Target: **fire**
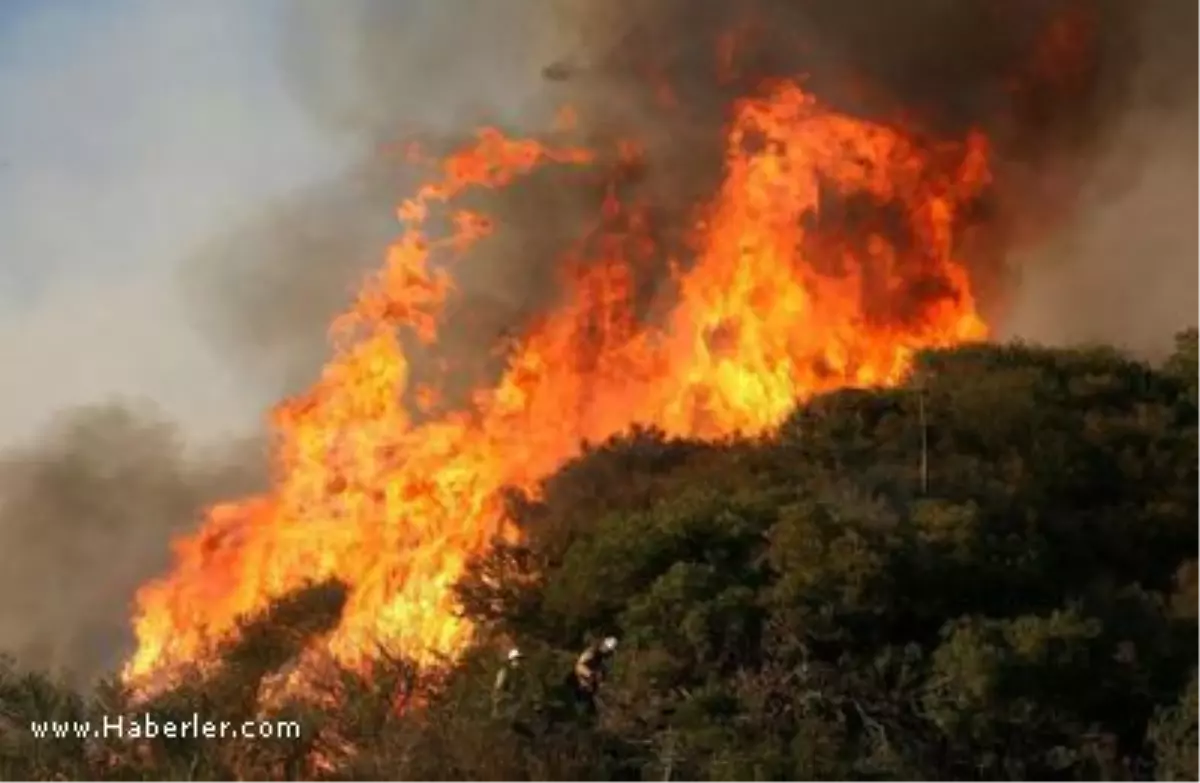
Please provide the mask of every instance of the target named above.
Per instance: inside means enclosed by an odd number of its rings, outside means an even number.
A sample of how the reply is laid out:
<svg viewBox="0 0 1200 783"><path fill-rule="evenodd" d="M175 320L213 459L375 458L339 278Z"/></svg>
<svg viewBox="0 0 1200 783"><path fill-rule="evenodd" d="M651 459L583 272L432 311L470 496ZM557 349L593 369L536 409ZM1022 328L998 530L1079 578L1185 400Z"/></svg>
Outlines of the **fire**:
<svg viewBox="0 0 1200 783"><path fill-rule="evenodd" d="M961 211L989 184L987 148L982 136L944 145L921 144L900 130L827 110L796 83L782 82L732 107L722 184L691 226L691 257L673 264L673 293L649 316L633 312L638 265L652 250L641 237L646 213L610 195L604 214L622 217L623 235L587 245L564 262L564 299L513 343L504 373L459 410L440 411L435 388L413 389L410 359L399 336L405 329L425 343L437 343L440 307L455 291L446 262L495 229L483 215L453 211L447 237L430 238L424 227L433 210L472 188L498 188L542 166L590 166L598 159L590 150L508 139L491 130L443 163L438 181L422 189L398 211L405 230L350 309L332 325L334 356L308 392L275 407L274 488L264 496L214 507L197 533L176 542L174 570L138 591L135 627L139 646L124 673L132 681L206 659L213 641L234 634L238 618L309 582L338 577L351 587L342 621L321 647L344 665L363 666L379 644L427 660L459 651L472 630L454 611L450 588L469 558L506 530L499 497L506 485L535 491L539 480L577 453L582 440L598 441L640 422L673 434L703 437L767 431L800 400L840 386L892 384L901 379L915 350L985 338L988 329L976 312L965 267L954 254ZM830 230L826 214L856 199L885 206L900 227Z"/></svg>

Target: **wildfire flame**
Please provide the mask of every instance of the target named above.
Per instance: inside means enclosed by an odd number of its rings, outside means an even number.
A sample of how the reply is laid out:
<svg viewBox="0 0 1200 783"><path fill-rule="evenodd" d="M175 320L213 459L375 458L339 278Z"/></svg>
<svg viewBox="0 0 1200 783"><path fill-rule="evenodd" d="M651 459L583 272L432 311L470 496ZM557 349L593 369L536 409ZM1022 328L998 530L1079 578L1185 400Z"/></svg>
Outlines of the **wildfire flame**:
<svg viewBox="0 0 1200 783"><path fill-rule="evenodd" d="M720 189L697 210L689 262L674 265L673 298L655 319L635 316L633 303L639 252L627 239L646 219L637 207L608 198L605 214L623 216L627 236L566 267L564 299L513 343L504 373L459 410L428 415L408 404L411 364L398 333L407 329L428 344L436 341L441 306L455 291L442 257L461 253L494 228L482 214L454 211L449 236L433 240L422 231L431 210L472 188L499 188L540 166L593 166L593 151L507 138L492 130L442 163L440 180L421 190L398 211L405 230L349 311L331 327L335 354L309 392L279 404L272 413L276 480L269 494L212 508L200 530L176 543L173 571L139 589L135 625L139 647L124 672L130 682L204 660L214 641L234 634L239 618L310 582L337 577L351 588L340 625L320 644L339 663L361 667L380 643L423 660L460 651L472 629L455 613L450 589L468 559L506 531L499 497L507 485L535 491L539 480L577 453L582 440L598 441L640 422L671 434L702 437L762 432L778 424L798 401L837 387L893 384L901 379L915 350L985 338L988 330L976 311L965 266L954 254L961 211L989 184L987 144L979 134L953 144L920 144L903 131L830 111L793 82L780 82L732 107ZM835 200L867 199L899 216L904 242L881 230L832 230L821 221ZM420 390L425 406L437 406L430 389Z"/></svg>

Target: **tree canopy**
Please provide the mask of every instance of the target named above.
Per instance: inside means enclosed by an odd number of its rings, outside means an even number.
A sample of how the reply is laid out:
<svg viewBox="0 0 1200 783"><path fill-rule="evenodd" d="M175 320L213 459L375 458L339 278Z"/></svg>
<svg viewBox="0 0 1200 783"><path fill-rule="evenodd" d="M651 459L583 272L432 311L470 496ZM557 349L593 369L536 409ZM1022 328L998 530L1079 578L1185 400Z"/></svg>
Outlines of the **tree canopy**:
<svg viewBox="0 0 1200 783"><path fill-rule="evenodd" d="M536 496L512 493L509 513L524 535L471 564L457 589L463 609L479 630L474 644L452 667L421 671L402 660L382 659L368 674L331 671L321 682L323 700L269 706L304 725L300 740L98 742L38 739L25 729L30 720L80 720L129 705L117 686L78 695L44 675L0 669L0 778L26 778L647 779L1195 779L1197 775L1197 340L1195 329L1181 335L1171 359L1155 366L1107 349L1053 349L1019 344L971 346L922 354L903 388L840 391L805 402L769 437L698 443L639 429L594 446L549 478ZM138 709L244 718L263 708L263 682L335 618L342 595L337 585L317 585L248 623L221 663ZM621 641L595 716L570 710L562 681L584 644L611 633ZM527 653L514 709L498 717L492 710L491 681L512 643Z"/></svg>

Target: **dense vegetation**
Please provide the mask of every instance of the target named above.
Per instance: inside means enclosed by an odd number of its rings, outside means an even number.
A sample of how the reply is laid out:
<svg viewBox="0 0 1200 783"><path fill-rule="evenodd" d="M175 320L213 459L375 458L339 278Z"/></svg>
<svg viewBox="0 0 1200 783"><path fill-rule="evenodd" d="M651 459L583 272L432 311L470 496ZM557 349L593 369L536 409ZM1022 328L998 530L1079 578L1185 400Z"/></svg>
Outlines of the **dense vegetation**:
<svg viewBox="0 0 1200 783"><path fill-rule="evenodd" d="M713 444L676 440L640 430L591 449L548 480L539 499L513 495L511 512L527 534L521 547L500 547L472 567L460 586L463 608L482 629L479 643L447 671L420 673L398 660L382 660L369 676L331 673L325 705L281 705L306 727L301 741L125 740L36 740L27 722L130 710L117 687L77 695L46 677L0 668L0 778L611 779L1070 779L1197 778L1197 342L1195 330L1182 334L1170 360L1154 367L1108 350L1053 350L1018 345L969 347L923 355L904 389L836 392L799 407L774 437ZM167 715L243 718L253 713L260 682L337 616L343 594L338 585L317 585L247 623L247 632L217 668L139 708ZM583 643L608 632L622 641L596 717L569 708L560 684ZM491 686L504 649L513 642L529 655L514 703L494 713Z"/></svg>

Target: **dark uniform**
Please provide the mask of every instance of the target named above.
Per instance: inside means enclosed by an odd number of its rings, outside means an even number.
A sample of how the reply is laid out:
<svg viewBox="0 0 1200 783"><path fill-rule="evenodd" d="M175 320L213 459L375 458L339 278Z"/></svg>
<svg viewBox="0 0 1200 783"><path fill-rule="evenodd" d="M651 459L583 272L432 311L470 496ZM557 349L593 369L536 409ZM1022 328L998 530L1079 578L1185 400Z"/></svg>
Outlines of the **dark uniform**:
<svg viewBox="0 0 1200 783"><path fill-rule="evenodd" d="M595 698L607 673L608 663L617 646L616 637L608 637L600 642L589 645L580 655L575 664L571 678L577 701L590 712L595 711Z"/></svg>
<svg viewBox="0 0 1200 783"><path fill-rule="evenodd" d="M495 678L492 695L493 701L493 717L500 717L503 713L511 711L514 700L514 695L518 688L521 673L520 663L522 656L519 650L514 648L509 652L504 666L500 669Z"/></svg>

